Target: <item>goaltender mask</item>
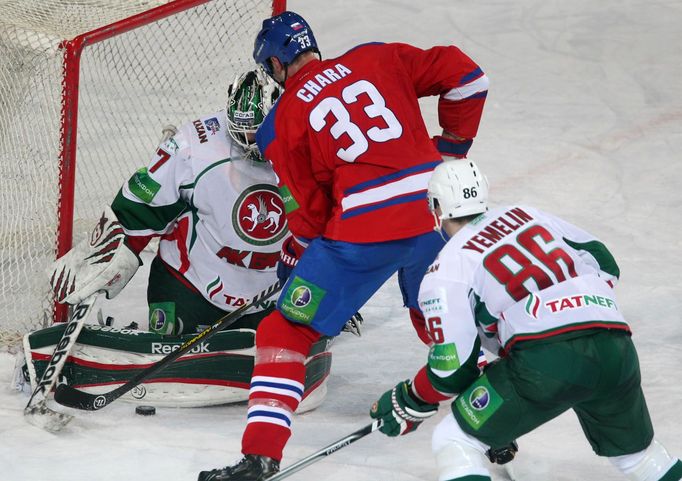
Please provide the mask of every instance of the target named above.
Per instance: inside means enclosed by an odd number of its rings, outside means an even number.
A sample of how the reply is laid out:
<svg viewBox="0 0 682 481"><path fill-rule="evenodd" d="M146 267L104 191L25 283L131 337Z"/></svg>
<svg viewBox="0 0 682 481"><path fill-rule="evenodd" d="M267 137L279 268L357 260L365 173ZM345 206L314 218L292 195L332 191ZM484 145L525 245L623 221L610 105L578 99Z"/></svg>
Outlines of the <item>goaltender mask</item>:
<svg viewBox="0 0 682 481"><path fill-rule="evenodd" d="M110 207L105 210L91 235L56 262L50 278L57 301L73 305L98 291L112 299L122 290L141 265L140 254L153 238L159 238L159 247L151 263L147 289L148 331L139 331L135 326L85 325L63 373L68 383L85 390L123 382L220 318L248 303L251 298L277 281L276 271L283 242L289 234L283 204L271 166L263 160L255 143L255 132L281 93L279 87L260 68L240 74L229 87L227 108L183 124L177 129L168 126L147 167L139 169L121 188ZM197 347L194 356L185 356L128 395L138 400L143 398L161 405L198 406L246 400L253 366L255 327L274 307L266 302L251 306L230 328ZM331 357L324 339L309 352L304 398L308 401L302 410L317 406L324 398ZM64 326L56 326L27 336L25 346L30 376L34 384Z"/></svg>

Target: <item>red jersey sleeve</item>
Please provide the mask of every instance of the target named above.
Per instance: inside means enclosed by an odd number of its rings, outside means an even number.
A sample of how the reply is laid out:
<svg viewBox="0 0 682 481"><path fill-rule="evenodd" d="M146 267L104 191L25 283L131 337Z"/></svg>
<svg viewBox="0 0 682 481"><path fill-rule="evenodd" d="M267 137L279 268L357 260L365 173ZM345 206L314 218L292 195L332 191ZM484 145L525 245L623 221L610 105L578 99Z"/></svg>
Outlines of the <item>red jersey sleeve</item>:
<svg viewBox="0 0 682 481"><path fill-rule="evenodd" d="M477 133L488 88L488 78L474 61L455 46L439 46L424 50L405 44L393 44L398 56L411 79L418 97L440 95L438 109L440 126L445 130L459 137L472 140Z"/></svg>

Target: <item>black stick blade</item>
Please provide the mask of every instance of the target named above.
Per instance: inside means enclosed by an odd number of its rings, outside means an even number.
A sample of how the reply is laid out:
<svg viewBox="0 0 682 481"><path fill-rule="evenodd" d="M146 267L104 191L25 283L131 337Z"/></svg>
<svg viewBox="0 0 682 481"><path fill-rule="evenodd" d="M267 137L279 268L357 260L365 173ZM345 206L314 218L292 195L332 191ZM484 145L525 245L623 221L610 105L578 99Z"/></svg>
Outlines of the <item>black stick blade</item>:
<svg viewBox="0 0 682 481"><path fill-rule="evenodd" d="M110 400L106 394L92 394L80 391L66 384L59 384L55 390L54 398L56 402L62 405L82 410L94 411L102 408L109 404Z"/></svg>

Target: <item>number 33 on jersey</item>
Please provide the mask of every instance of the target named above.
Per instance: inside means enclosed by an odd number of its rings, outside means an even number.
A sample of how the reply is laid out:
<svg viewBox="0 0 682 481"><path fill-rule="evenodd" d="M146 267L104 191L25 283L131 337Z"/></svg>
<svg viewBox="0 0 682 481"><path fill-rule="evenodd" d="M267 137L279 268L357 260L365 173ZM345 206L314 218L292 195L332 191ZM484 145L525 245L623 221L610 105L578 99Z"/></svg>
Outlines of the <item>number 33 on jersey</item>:
<svg viewBox="0 0 682 481"><path fill-rule="evenodd" d="M258 144L265 157L271 160L276 171L286 207L290 230L299 237L312 238L322 235L330 239L357 242L375 242L406 238L428 232L433 226L426 202L427 183L432 171L441 159L430 138L421 115L418 97L438 95L439 122L444 129L464 138L473 138L477 131L487 88L487 78L474 62L455 47L439 47L423 50L404 44L367 44L355 48L337 59L310 62L288 79L285 92L258 132Z"/></svg>

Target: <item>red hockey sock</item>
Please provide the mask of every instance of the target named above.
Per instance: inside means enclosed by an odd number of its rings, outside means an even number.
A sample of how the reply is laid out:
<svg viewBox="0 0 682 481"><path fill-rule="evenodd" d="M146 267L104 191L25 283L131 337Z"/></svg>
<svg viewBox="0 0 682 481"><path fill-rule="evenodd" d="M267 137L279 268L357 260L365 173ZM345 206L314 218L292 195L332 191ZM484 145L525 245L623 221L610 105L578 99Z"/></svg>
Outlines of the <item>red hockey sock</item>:
<svg viewBox="0 0 682 481"><path fill-rule="evenodd" d="M274 311L259 324L256 335L256 358L251 383L247 419L247 426L242 439L242 453L247 454L258 454L281 461L283 449L291 433L290 429L292 414L298 406L303 395L305 376L305 368L304 361L312 345L321 335L307 326L293 323L284 318L279 311Z"/></svg>

